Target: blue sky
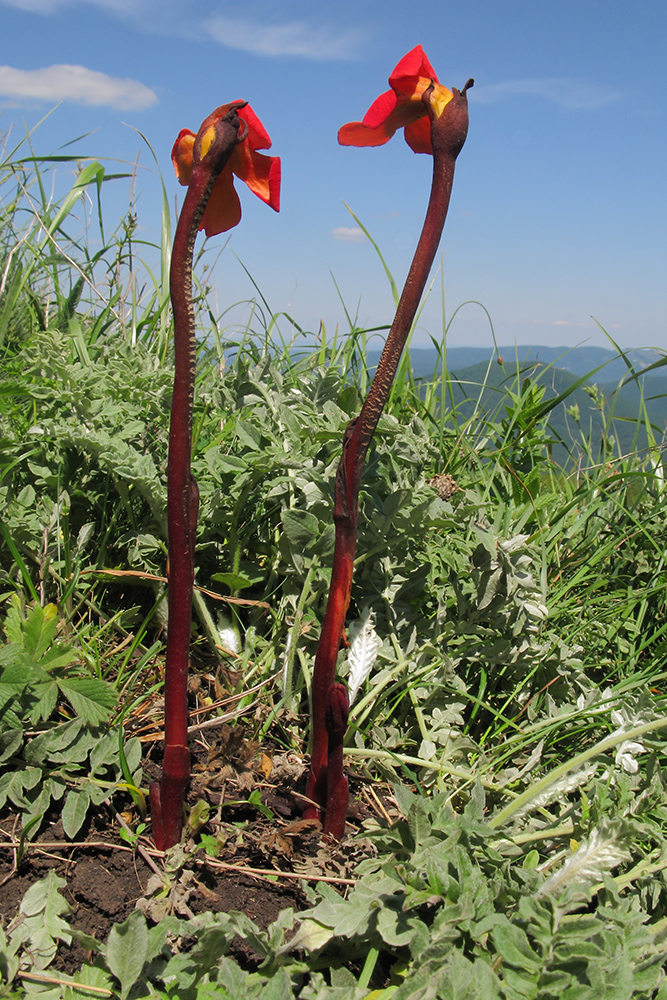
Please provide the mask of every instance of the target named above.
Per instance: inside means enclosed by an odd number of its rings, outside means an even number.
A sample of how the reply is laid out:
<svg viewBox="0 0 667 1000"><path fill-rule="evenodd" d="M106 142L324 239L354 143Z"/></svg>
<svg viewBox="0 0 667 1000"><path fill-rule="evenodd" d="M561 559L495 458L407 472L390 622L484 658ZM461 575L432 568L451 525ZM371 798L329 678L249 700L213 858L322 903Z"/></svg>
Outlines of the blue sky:
<svg viewBox="0 0 667 1000"><path fill-rule="evenodd" d="M397 281L402 284L423 218L430 184L430 157L412 154L399 132L388 145L375 149L341 148L335 140L338 126L360 118L383 89L396 62L416 44L422 44L443 85L461 87L471 75L469 138L458 160L451 208L442 243L447 314L468 298L481 301L492 316L499 343L608 344L592 316L623 346L667 346L666 124L665 120L667 5L661 0L474 0L408 5L398 0L333 0L327 7L296 0L217 0L0 0L0 129L15 140L58 102L62 102L34 134L35 151L46 154L83 133L94 133L76 145L78 152L143 165L137 182L139 220L144 237L158 239L161 194L150 155L134 128L146 136L157 154L172 202L183 195L171 171L170 148L181 127L196 128L215 106L239 98L248 99L270 134L283 166L282 210L277 216L237 182L245 216L215 265L219 309L253 294L235 253L252 273L274 311L287 311L306 329L346 327L332 272L349 311L368 327L391 321L393 300L379 260L345 208L346 202L377 240ZM450 345L491 343L488 321L479 306L468 305L456 316L449 335ZM442 336L440 278L422 314L415 344ZM128 186L106 193L108 225L127 207ZM226 241L218 236L210 241L212 262Z"/></svg>

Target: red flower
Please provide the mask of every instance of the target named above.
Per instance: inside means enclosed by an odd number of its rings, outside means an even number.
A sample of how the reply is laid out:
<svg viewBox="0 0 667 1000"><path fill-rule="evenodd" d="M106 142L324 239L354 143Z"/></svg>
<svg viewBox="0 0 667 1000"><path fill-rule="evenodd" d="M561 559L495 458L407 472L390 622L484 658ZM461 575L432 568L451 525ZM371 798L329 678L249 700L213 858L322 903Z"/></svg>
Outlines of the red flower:
<svg viewBox="0 0 667 1000"><path fill-rule="evenodd" d="M280 191L281 169L280 158L260 154L257 150L271 148L271 139L251 107L247 104L238 109L238 114L249 130L246 137L235 147L229 160L215 183L199 227L205 230L207 236L213 236L237 226L241 218L241 206L233 181L234 174L243 180L256 195L276 211L280 209ZM188 186L193 170L193 148L197 135L186 129L181 131L173 147L171 156L177 178L182 185ZM198 135L202 135L205 143L205 132L215 122L222 118L238 101L218 108L202 123Z"/></svg>
<svg viewBox="0 0 667 1000"><path fill-rule="evenodd" d="M440 84L436 75L421 46L415 46L397 65L389 78L390 90L384 93L373 103L361 122L353 122L345 125L338 131L338 140L341 145L364 146L378 146L386 143L399 128L403 128L406 141L415 153L432 153L431 134L428 105L422 99L424 92L432 86L430 105L438 119L453 96L452 92Z"/></svg>

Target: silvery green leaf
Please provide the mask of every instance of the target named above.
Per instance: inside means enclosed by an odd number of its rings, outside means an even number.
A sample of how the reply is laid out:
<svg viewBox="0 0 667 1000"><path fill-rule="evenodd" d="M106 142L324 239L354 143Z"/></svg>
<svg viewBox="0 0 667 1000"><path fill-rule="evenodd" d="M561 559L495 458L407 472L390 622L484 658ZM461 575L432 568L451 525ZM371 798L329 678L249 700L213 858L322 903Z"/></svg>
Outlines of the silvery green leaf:
<svg viewBox="0 0 667 1000"><path fill-rule="evenodd" d="M86 522L81 528L78 534L76 542L76 547L79 552L83 551L93 536L94 536L96 527L94 522Z"/></svg>
<svg viewBox="0 0 667 1000"><path fill-rule="evenodd" d="M110 932L106 948L106 962L109 969L121 984L121 999L125 1000L131 988L136 982L141 974L148 952L148 930L145 918L141 912L135 909L123 923L114 925Z"/></svg>
<svg viewBox="0 0 667 1000"><path fill-rule="evenodd" d="M20 942L24 949L29 949L33 967L38 970L46 969L56 955L57 943L59 939L68 944L72 942L67 923L62 919L61 914L69 912L70 907L58 890L66 888L66 881L50 870L47 877L33 884L26 893L20 905L19 916L10 932L10 937L13 943Z"/></svg>
<svg viewBox="0 0 667 1000"><path fill-rule="evenodd" d="M420 745L418 752L418 756L424 760L428 761L432 759L436 752L437 748L436 744L430 740L423 740Z"/></svg>
<svg viewBox="0 0 667 1000"><path fill-rule="evenodd" d="M350 706L352 704L362 686L369 677L377 657L378 651L381 645L381 640L375 631L373 616L370 608L365 607L360 620L350 625L350 645L348 653L349 672L348 679Z"/></svg>
<svg viewBox="0 0 667 1000"><path fill-rule="evenodd" d="M80 789L72 788L68 791L63 808L62 815L63 828L67 837L73 840L79 831L85 820L91 801L88 788L84 787Z"/></svg>
<svg viewBox="0 0 667 1000"><path fill-rule="evenodd" d="M530 536L526 534L519 534L509 539L498 540L498 548L506 554L511 554L515 552L523 546Z"/></svg>
<svg viewBox="0 0 667 1000"><path fill-rule="evenodd" d="M73 974L73 982L80 984L81 989L77 989L74 985L65 989L64 1000L92 1000L93 996L102 997L112 992L113 982L111 975L105 970L92 965L84 965L81 969ZM94 988L87 991L86 987ZM88 942L83 942L84 946Z"/></svg>
<svg viewBox="0 0 667 1000"><path fill-rule="evenodd" d="M604 874L610 872L623 862L629 860L630 856L624 844L620 842L618 835L614 830L595 828L588 839L581 842L576 850L558 871L548 878L539 890L537 896L556 893L567 885L575 884L588 885L602 880Z"/></svg>
<svg viewBox="0 0 667 1000"><path fill-rule="evenodd" d="M22 745L23 741L23 729L9 729L0 734L0 763L12 757Z"/></svg>

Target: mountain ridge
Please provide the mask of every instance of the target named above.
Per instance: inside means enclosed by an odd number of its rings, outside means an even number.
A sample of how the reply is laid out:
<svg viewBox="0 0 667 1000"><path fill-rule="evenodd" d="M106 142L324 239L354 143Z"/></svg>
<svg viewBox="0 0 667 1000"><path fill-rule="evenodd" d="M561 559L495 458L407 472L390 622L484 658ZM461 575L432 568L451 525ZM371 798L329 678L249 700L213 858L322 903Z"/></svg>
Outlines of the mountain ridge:
<svg viewBox="0 0 667 1000"><path fill-rule="evenodd" d="M449 372L458 374L460 370L482 362L492 361L499 357L503 359L506 369L514 369L537 362L570 371L578 377L592 373L600 367L593 380L597 384L619 382L630 373L628 366L618 352L606 348L591 346L576 347L537 345L500 345L497 350L493 347L452 347L446 349L446 362ZM415 378L432 377L435 371L440 371L440 352L434 348L412 347L410 351L411 363ZM637 370L642 370L667 356L659 350L650 348L638 348L625 351L625 356ZM379 359L380 350L368 351L369 366L374 367ZM658 378L667 378L667 366L650 371L651 376Z"/></svg>

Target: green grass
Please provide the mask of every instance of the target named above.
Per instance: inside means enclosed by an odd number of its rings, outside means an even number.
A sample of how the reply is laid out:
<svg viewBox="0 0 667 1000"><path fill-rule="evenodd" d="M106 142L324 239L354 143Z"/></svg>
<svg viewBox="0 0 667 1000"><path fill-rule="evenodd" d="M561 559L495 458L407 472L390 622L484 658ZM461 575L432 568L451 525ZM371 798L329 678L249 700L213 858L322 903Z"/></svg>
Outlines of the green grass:
<svg viewBox="0 0 667 1000"><path fill-rule="evenodd" d="M296 919L304 960L293 957L283 927L252 945L267 955L263 980L214 962L204 975L238 978L239 998L273 982L277 996L368 996L415 997L436 967L443 972L436 996L662 996L664 992L664 793L660 769L667 737L665 702L667 504L660 434L639 394L635 412L620 414L631 439L614 431L618 417L591 389L596 434L570 411L572 434L554 419L587 383L552 370L552 384L505 363L463 383L448 373L444 335L432 379L417 378L406 355L371 449L362 487L351 621L370 607L381 643L375 667L353 706L347 744L354 765L393 782L406 818L396 829L375 831L380 857L346 902L321 890L309 919ZM74 182L56 203L47 198L55 157L36 157L26 142L0 163L0 575L6 643L0 650L0 799L23 814L25 838L36 836L48 807L62 801L66 832L74 837L89 809L127 784L142 796L137 741L122 742L122 718L159 690L164 646L166 451L172 375L167 280L171 222L165 200L161 246L138 243L133 205L110 236L104 228L101 199L111 176L102 164L68 159ZM264 721L256 731L304 754L303 728L288 712L306 712L311 672L330 574L333 482L344 426L358 411L369 382L368 330L303 332L273 315L259 292L242 329L211 313L207 274L200 262L197 310L199 334L193 465L202 497L196 552L194 670L224 662L238 670L237 693L259 684ZM100 966L98 987L116 980L148 996L150 947L130 983L117 932ZM545 882L569 851L570 837L591 848L555 890ZM366 961L359 980L345 969L323 978L320 946L335 969L348 945ZM219 609L241 637L238 655L219 651ZM428 480L446 471L460 488L444 501ZM6 969L29 940L0 936ZM220 917L221 936L256 932ZM401 958L391 983L378 972L394 953ZM623 965L626 985L602 994L616 968ZM383 898L373 894L379 870L387 881ZM91 203L96 252L85 219ZM25 733L40 724L39 748ZM456 315L442 324L445 336L455 330ZM196 947L207 948L205 920Z"/></svg>

